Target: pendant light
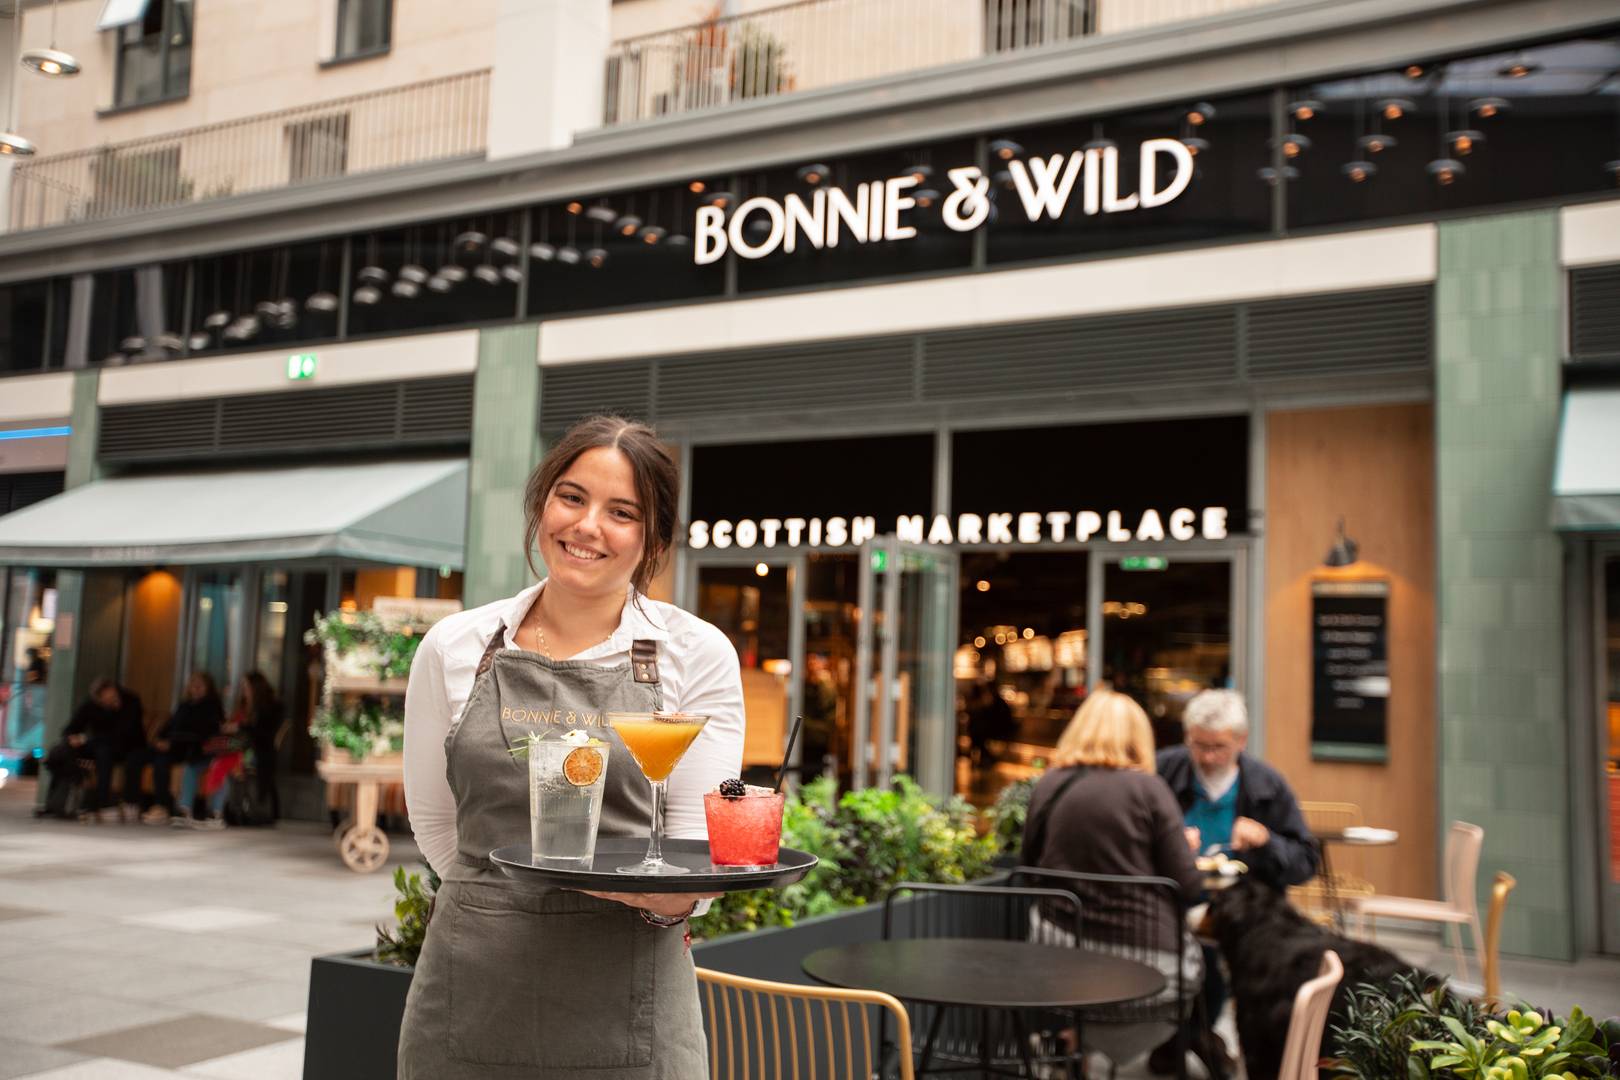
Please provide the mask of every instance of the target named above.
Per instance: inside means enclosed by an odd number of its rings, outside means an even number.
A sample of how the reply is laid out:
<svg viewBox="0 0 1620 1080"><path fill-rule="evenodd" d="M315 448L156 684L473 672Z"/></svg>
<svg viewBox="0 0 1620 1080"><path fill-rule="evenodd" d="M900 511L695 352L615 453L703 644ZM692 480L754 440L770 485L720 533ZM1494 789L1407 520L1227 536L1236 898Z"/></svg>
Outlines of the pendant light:
<svg viewBox="0 0 1620 1080"><path fill-rule="evenodd" d="M796 177L800 182L813 187L818 186L823 183L830 174L831 170L829 166L819 162L802 166L797 170Z"/></svg>
<svg viewBox="0 0 1620 1080"><path fill-rule="evenodd" d="M445 261L436 272L434 276L452 285L461 283L466 280L467 272L465 268L456 261L453 247L446 247ZM445 246L448 229L447 225L441 224L439 242L441 246Z"/></svg>
<svg viewBox="0 0 1620 1080"><path fill-rule="evenodd" d="M992 157L1002 162L1007 162L1024 155L1024 150L1021 145L1010 139L1000 138L989 143L989 152Z"/></svg>
<svg viewBox="0 0 1620 1080"><path fill-rule="evenodd" d="M44 49L30 49L23 52L20 58L22 66L48 77L70 77L78 74L81 69L78 60L69 53L57 49L57 12L58 0L52 0L50 46Z"/></svg>
<svg viewBox="0 0 1620 1080"><path fill-rule="evenodd" d="M565 265L578 265L582 259L581 252L575 244L575 236L577 215L570 213L567 222L567 242L557 249L556 256L557 261Z"/></svg>
<svg viewBox="0 0 1620 1080"><path fill-rule="evenodd" d="M1187 123L1195 127L1203 125L1214 118L1216 114L1216 108L1209 102L1197 102L1186 110L1184 117Z"/></svg>
<svg viewBox="0 0 1620 1080"><path fill-rule="evenodd" d="M1288 104L1288 110L1297 122L1305 122L1314 118L1325 110L1325 106L1318 100L1306 98L1297 100Z"/></svg>
<svg viewBox="0 0 1620 1080"><path fill-rule="evenodd" d="M1101 151L1111 149L1117 149L1117 144L1103 134L1103 128L1100 121L1093 124L1093 138L1081 146L1084 151Z"/></svg>
<svg viewBox="0 0 1620 1080"><path fill-rule="evenodd" d="M619 215L605 201L601 201L585 210L584 216L588 219L599 224L610 225L616 221Z"/></svg>
<svg viewBox="0 0 1620 1080"><path fill-rule="evenodd" d="M655 246L662 242L667 235L667 230L656 224L658 200L658 195L656 191L649 196L648 223L641 228L636 235L641 242L648 246Z"/></svg>
<svg viewBox="0 0 1620 1080"><path fill-rule="evenodd" d="M1398 120L1416 111L1416 103L1410 99L1398 97L1389 97L1380 99L1375 103L1375 107L1384 119L1390 121Z"/></svg>
<svg viewBox="0 0 1620 1080"><path fill-rule="evenodd" d="M305 302L306 310L324 313L335 312L339 305L338 297L325 287L326 270L328 263L328 244L323 241L320 251L317 276L317 291L309 296Z"/></svg>
<svg viewBox="0 0 1620 1080"><path fill-rule="evenodd" d="M397 274L398 278L419 286L426 282L431 275L429 270L419 261L420 236L418 228L414 227L407 231L407 262L401 266Z"/></svg>
<svg viewBox="0 0 1620 1080"><path fill-rule="evenodd" d="M19 157L27 157L35 155L38 149L33 142L22 136L12 133L0 133L0 155Z"/></svg>
<svg viewBox="0 0 1620 1080"><path fill-rule="evenodd" d="M530 243L530 253L531 259L547 262L555 261L557 250L557 246L549 242L549 226L550 214L549 210L542 208L538 214L540 236Z"/></svg>
<svg viewBox="0 0 1620 1080"><path fill-rule="evenodd" d="M1444 187L1450 186L1466 172L1465 166L1459 161L1449 155L1446 135L1441 135L1440 156L1428 163L1426 170L1439 186ZM1443 133L1447 125L1448 101L1442 97L1441 104L1440 128Z"/></svg>
<svg viewBox="0 0 1620 1080"><path fill-rule="evenodd" d="M1512 104L1508 99L1494 96L1487 96L1471 100L1467 106L1467 110L1482 120L1491 119L1512 108Z"/></svg>

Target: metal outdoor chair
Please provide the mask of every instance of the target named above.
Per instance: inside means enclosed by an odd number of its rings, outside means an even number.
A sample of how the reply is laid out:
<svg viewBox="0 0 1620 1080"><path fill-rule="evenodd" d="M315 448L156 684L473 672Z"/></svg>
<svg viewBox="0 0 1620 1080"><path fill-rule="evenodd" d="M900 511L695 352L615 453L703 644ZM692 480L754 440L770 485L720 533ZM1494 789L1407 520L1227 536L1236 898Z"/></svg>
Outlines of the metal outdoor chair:
<svg viewBox="0 0 1620 1080"><path fill-rule="evenodd" d="M801 986L745 977L701 968L696 969L708 1041L711 1080L737 1077L871 1080L884 1045L884 1029L889 1018L895 1022L899 1080L913 1080L911 1026L905 1007L891 995L875 991Z"/></svg>
<svg viewBox="0 0 1620 1080"><path fill-rule="evenodd" d="M1163 953L1176 957L1173 971L1167 971L1167 992L1150 1000L1076 1010L1085 1032L1092 1036L1102 1035L1091 1048L1101 1050L1110 1060L1110 1077L1120 1062L1130 1060L1141 1052L1123 1037L1131 1026L1164 1024L1173 1027L1143 1049L1149 1049L1172 1035L1185 1044L1186 1023L1200 1004L1201 979L1191 969L1178 918L1174 936L1167 934L1158 915L1166 902L1176 912L1185 912L1177 882L1167 877L1099 874L1024 866L1009 871L1008 885L1065 889L1075 895L1081 908L1080 944L1086 948L1132 959L1164 971ZM1184 1078L1186 1045L1182 1045L1176 1074Z"/></svg>
<svg viewBox="0 0 1620 1080"><path fill-rule="evenodd" d="M905 882L895 885L884 898L883 939L972 938L1045 943L1068 947L1075 941L1080 923L1079 902L1071 891L992 884L959 885ZM978 1071L983 1047L988 1043L992 1068L1021 1067L1023 1075L1033 1075L1032 1031L1027 1017L1018 1010L943 1008L912 1004L913 1029L927 1032L921 1051L921 1072ZM1052 1055L1043 1058L1051 1062L1061 1055ZM1062 1065L1074 1065L1061 1056Z"/></svg>

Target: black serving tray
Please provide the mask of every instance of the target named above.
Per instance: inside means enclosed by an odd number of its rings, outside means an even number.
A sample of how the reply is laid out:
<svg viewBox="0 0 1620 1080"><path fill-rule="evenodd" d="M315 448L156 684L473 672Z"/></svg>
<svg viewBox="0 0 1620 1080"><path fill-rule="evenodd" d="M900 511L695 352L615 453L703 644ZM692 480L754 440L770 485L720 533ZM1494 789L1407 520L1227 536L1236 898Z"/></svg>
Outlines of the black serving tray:
<svg viewBox="0 0 1620 1080"><path fill-rule="evenodd" d="M781 846L776 865L765 868L720 867L712 865L707 840L665 838L662 845L665 862L687 868L687 874L664 876L618 873L615 867L642 862L648 843L642 838L598 837L592 870L564 869L535 865L529 844L510 845L492 850L489 858L504 874L521 881L570 889L605 892L694 893L710 894L782 887L800 880L819 862L814 855Z"/></svg>

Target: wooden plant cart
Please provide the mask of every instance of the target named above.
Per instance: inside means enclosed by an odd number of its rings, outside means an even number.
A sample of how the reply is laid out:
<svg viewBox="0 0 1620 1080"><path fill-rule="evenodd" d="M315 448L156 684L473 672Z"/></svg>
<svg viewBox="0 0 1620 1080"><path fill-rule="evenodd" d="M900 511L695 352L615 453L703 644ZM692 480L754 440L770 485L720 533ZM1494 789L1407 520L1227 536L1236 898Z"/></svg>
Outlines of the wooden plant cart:
<svg viewBox="0 0 1620 1080"><path fill-rule="evenodd" d="M353 784L355 788L352 813L341 822L334 832L334 841L344 864L357 873L369 873L384 865L391 847L387 835L376 825L380 793L385 786L403 784L403 757L401 753L373 754L357 760L345 751L324 745L316 770L329 786ZM405 680L382 680L333 675L327 682L327 693L334 699L357 699L363 696L404 696Z"/></svg>
<svg viewBox="0 0 1620 1080"><path fill-rule="evenodd" d="M354 785L352 810L334 832L334 841L344 864L357 873L370 873L385 864L391 847L387 837L377 826L379 805L385 790L398 791L403 783L403 755L398 752L368 754L362 758L325 744L316 770L329 786ZM374 647L362 643L340 655L328 640L325 653L326 669L323 697L326 709L357 707L364 698L392 700L402 705L408 680L401 678L380 679ZM373 613L385 621L391 630L419 636L441 617L460 609L459 601L416 598L378 598Z"/></svg>

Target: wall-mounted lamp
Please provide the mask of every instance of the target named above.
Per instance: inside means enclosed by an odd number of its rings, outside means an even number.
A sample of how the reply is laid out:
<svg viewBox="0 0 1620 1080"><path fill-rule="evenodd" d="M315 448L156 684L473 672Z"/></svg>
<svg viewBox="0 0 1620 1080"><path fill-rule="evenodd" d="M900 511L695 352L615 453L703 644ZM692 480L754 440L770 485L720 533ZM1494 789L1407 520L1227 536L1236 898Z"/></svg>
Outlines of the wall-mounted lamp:
<svg viewBox="0 0 1620 1080"><path fill-rule="evenodd" d="M1356 541L1346 536L1344 518L1338 520L1336 540L1323 560L1326 566L1336 568L1352 565L1358 560L1359 546Z"/></svg>

